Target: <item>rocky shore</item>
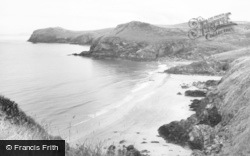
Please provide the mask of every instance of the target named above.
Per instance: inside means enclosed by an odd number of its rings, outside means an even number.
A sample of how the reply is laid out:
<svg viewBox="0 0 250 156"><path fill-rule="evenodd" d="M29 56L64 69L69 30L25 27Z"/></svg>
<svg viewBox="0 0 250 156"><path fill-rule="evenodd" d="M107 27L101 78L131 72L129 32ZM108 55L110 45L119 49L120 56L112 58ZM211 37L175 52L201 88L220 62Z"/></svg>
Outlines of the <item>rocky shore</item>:
<svg viewBox="0 0 250 156"><path fill-rule="evenodd" d="M249 123L250 119L249 113L250 109L249 100L250 95L249 88L249 80L250 74L249 70L250 60L249 56L236 60L230 64L230 68L220 82L204 83L201 88L202 83L198 83L201 89L207 89L206 97L200 100L200 99L193 100L189 108L196 113L185 120L175 121L162 126L158 129L159 135L169 142L175 143L184 146L188 146L194 150L192 155L196 156L209 155L228 155L232 156L241 155L249 155L250 151L248 147L250 140L250 127ZM212 84L209 87L208 84Z"/></svg>

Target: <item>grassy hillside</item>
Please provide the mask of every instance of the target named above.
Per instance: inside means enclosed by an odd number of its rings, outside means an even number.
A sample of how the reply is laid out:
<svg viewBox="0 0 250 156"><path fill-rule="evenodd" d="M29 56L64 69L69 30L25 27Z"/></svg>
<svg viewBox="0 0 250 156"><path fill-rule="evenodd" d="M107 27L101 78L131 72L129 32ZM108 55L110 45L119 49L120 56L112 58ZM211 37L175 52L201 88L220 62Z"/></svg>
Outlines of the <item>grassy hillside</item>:
<svg viewBox="0 0 250 156"><path fill-rule="evenodd" d="M246 48L241 48L239 49L226 52L225 52L218 54L212 55L212 58L223 61L232 61L241 57L250 56L250 47L244 47Z"/></svg>
<svg viewBox="0 0 250 156"><path fill-rule="evenodd" d="M228 73L224 76L221 83L218 87L219 95L223 96L223 102L218 105L220 111L223 116L223 124L221 124L221 131L224 131L226 138L227 138L223 147L222 152L223 154L232 156L239 155L246 155L246 156L250 154L249 143L250 145L250 85L250 57L244 57L237 60L232 63L232 67Z"/></svg>
<svg viewBox="0 0 250 156"><path fill-rule="evenodd" d="M12 140L10 139L17 140L45 140L62 139L59 137L54 137L48 134L46 130L40 125L35 122L35 120L25 114L18 106L15 102L8 99L2 96L0 96L0 128L0 140Z"/></svg>
<svg viewBox="0 0 250 156"><path fill-rule="evenodd" d="M186 33L182 30L178 28L173 28L169 29L160 27L155 25L150 25L152 24L137 21L133 21L128 23L118 25L118 26L109 33L104 36L105 37L118 37L122 39L131 41L140 42L147 42L151 43L159 42L170 39L174 39L174 38L178 39L187 38Z"/></svg>
<svg viewBox="0 0 250 156"><path fill-rule="evenodd" d="M250 47L244 47L246 48L242 48L235 50L233 50L212 55L211 56L206 58L202 57L200 58L203 58L202 61L197 61L187 65L173 67L165 71L166 72L172 74L188 74L186 75L192 74L211 75L224 75L225 73L229 68L229 63L231 63L233 61L242 57L245 57L250 56Z"/></svg>
<svg viewBox="0 0 250 156"><path fill-rule="evenodd" d="M158 26L136 21L131 22L119 25L111 31L105 35L95 40L87 56L100 57L119 57L129 59L150 60L154 60L160 57L176 57L184 59L193 59L197 60L201 59L200 55L201 56L205 57L224 52L246 47L250 44L249 32L249 23L241 23L235 26L234 27L234 31L227 34L223 34L215 37L211 40L206 40L204 36L193 40L188 38L187 34L190 29L186 23L179 24L175 25L162 26Z"/></svg>
<svg viewBox="0 0 250 156"><path fill-rule="evenodd" d="M108 57L117 58L117 57L126 59L137 60L155 60L161 57L176 57L184 59L190 59L195 60L200 59L200 55L205 56L209 56L220 53L247 47L250 42L250 26L249 22L238 22L238 25L234 26L234 32L217 36L210 41L206 40L204 36L194 40L189 39L187 34L190 29L187 23L183 23L174 25L159 25L159 26L137 21L133 21L127 23L121 24L113 28L91 31L72 31L59 28L51 28L41 29L34 31L29 40L30 42L37 43L41 42L50 43L60 43L87 44L91 45L90 51L79 54L83 56L99 57L103 58Z"/></svg>

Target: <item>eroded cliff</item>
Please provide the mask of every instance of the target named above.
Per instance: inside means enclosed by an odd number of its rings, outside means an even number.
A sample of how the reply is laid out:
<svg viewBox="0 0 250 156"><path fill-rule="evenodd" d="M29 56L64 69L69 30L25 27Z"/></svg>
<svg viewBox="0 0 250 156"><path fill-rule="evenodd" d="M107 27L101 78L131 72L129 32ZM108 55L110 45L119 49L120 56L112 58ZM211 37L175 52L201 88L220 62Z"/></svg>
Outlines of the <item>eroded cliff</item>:
<svg viewBox="0 0 250 156"><path fill-rule="evenodd" d="M91 31L72 31L59 28L51 28L41 29L34 31L29 40L30 42L37 43L41 42L44 43L64 43L79 44L83 45L87 44L91 46L89 51L84 51L78 54L73 54L79 56L95 57L104 58L108 57L115 58L120 58L143 61L148 60L155 60L162 57L174 57L191 60L200 60L202 56L208 56L249 46L250 40L250 23L244 23L235 26L235 31L230 33L217 36L210 42L203 37L193 40L189 39L187 35L189 28L187 22L180 25L164 26L158 26L147 23L136 21L132 21L132 22L121 24L114 28Z"/></svg>
<svg viewBox="0 0 250 156"><path fill-rule="evenodd" d="M52 28L39 29L34 31L30 37L28 41L34 43L67 43L85 45L91 45L93 40L96 38L101 36L110 31L112 29L104 29L92 31L74 31L68 30L58 27L50 27Z"/></svg>
<svg viewBox="0 0 250 156"><path fill-rule="evenodd" d="M225 155L234 156L238 155L247 156L250 152L249 146L250 142L250 69L250 57L241 57L230 64L230 68L226 74L217 85L210 88L205 98L198 100L194 100L190 106L191 109L195 111L195 114L185 120L172 122L162 126L158 130L160 135L168 141L171 142L183 145L187 145L193 149L194 151L193 155Z"/></svg>

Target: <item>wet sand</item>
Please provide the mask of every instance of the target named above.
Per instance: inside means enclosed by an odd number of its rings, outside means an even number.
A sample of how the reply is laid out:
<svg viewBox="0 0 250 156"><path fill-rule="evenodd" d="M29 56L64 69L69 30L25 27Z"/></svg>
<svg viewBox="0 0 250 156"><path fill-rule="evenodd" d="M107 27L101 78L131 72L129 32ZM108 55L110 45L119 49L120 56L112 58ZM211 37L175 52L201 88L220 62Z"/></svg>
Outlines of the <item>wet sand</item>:
<svg viewBox="0 0 250 156"><path fill-rule="evenodd" d="M150 77L148 81L136 89L132 91L130 95L115 107L94 116L91 120L75 126L80 126L81 131L74 132L82 139L71 138L71 142L74 143L88 142L94 144L101 142L107 147L112 144L116 145L118 148L122 148L123 145L127 146L133 144L139 151L148 150L151 156L185 156L190 155L191 151L190 149L167 143L159 136L157 131L159 127L172 121L184 119L194 113L189 109L190 100L195 99L183 96L186 89L181 89L181 84L185 83L187 84L191 84L196 81L202 81L214 79L219 79L219 77L201 76L170 75L161 73L156 73ZM177 95L178 91L182 93L182 95Z"/></svg>

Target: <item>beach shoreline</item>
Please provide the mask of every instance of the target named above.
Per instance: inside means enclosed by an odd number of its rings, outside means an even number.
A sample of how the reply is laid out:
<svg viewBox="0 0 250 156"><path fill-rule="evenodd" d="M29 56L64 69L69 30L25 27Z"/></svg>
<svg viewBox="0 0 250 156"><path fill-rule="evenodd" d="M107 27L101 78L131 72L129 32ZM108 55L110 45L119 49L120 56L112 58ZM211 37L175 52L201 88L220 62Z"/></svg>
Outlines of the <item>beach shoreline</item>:
<svg viewBox="0 0 250 156"><path fill-rule="evenodd" d="M149 79L147 83L136 89L131 91L133 96L128 98L125 102L116 107L115 107L104 113L94 117L90 120L76 126L81 126L81 132L77 131L77 138L71 138L70 142L73 146L77 144L81 144L83 141L93 145L101 142L106 149L111 145L115 145L119 150L124 146L132 145L140 151L146 150L151 152L147 154L154 156L163 156L161 155L174 156L178 155L183 156L190 155L192 151L190 149L168 143L158 135L158 128L163 125L171 122L177 120L185 119L194 113L189 108L190 100L195 99L193 98L184 96L185 89L181 89L181 84L191 84L196 81L218 80L222 77L212 76L201 76L171 75L157 71L149 77ZM177 95L178 91L182 93L182 95Z"/></svg>

